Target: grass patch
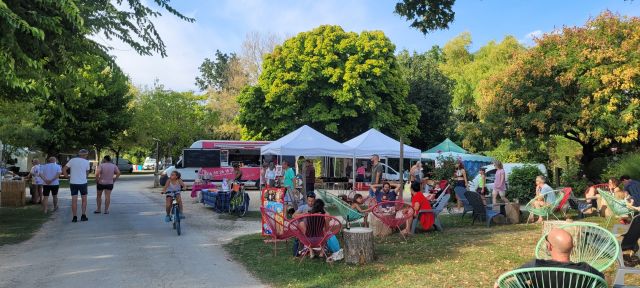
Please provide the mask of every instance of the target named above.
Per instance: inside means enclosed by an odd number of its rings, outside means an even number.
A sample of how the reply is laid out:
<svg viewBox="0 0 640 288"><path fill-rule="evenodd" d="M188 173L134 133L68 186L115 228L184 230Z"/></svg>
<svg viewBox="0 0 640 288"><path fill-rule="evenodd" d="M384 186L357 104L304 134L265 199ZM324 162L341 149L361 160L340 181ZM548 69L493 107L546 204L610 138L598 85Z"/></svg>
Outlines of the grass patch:
<svg viewBox="0 0 640 288"><path fill-rule="evenodd" d="M49 219L49 215L45 215L42 211L40 205L34 205L17 208L4 207L0 208L0 246L10 244L16 244L29 239L33 236L34 232L38 230L42 225L45 222Z"/></svg>
<svg viewBox="0 0 640 288"><path fill-rule="evenodd" d="M220 219L231 220L252 221L258 221L261 219L261 215L260 211L247 211L245 215L243 217L239 217L234 214L235 215L233 215L226 213L221 213L219 216Z"/></svg>
<svg viewBox="0 0 640 288"><path fill-rule="evenodd" d="M224 246L236 260L242 263L260 279L267 284L278 287L284 286L289 287L492 287L495 280L503 273L514 269L533 258L535 245L541 236L541 224L495 225L487 229L484 223L472 225L469 215L463 219L458 215L442 215L445 232L432 232L420 233L404 241L397 233L385 238L375 240L375 251L377 258L373 263L363 266L346 265L343 261L330 265L319 259L305 259L301 264L291 256L292 245L290 240L287 244L279 244L278 256L273 256L273 244L267 244L259 234L242 236ZM616 269L614 265L606 271L607 280L611 283ZM603 225L605 218L595 217L588 217L584 221L599 223Z"/></svg>

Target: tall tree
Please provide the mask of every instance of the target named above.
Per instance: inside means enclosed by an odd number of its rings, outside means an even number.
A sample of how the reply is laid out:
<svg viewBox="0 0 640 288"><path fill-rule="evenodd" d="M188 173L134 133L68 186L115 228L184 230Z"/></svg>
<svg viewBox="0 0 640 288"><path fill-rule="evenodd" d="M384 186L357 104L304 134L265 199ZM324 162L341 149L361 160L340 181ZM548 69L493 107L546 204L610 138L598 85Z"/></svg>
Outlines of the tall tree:
<svg viewBox="0 0 640 288"><path fill-rule="evenodd" d="M605 12L581 27L566 27L559 33L545 34L530 51L518 59L507 69L492 79L483 93L485 99L480 112L493 132L515 139L548 139L555 134L580 143L582 149L581 163L585 166L599 153L604 153L611 144L637 142L640 125L640 53L640 17L621 17L610 12Z"/></svg>
<svg viewBox="0 0 640 288"><path fill-rule="evenodd" d="M455 13L452 8L456 0L403 0L395 4L395 13L403 17L408 21L412 22L410 26L417 29L424 34L426 34L432 31L442 29L448 29L449 25L454 19Z"/></svg>
<svg viewBox="0 0 640 288"><path fill-rule="evenodd" d="M275 49L276 45L280 44L283 40L276 34L270 33L264 34L257 32L249 32L246 36L242 44L241 60L245 71L247 75L249 83L253 85L257 84L258 79L262 71L263 56L270 53Z"/></svg>
<svg viewBox="0 0 640 288"><path fill-rule="evenodd" d="M418 121L419 131L410 137L411 142L414 147L418 147L426 149L439 143L446 138L449 133L453 130L451 124L451 92L454 82L443 74L438 68L440 63L443 59L442 52L438 45L426 52L421 54L416 53L410 54L405 50L399 53L398 57L398 61L403 68L405 77L409 84L408 102L417 105L420 112L420 117Z"/></svg>
<svg viewBox="0 0 640 288"><path fill-rule="evenodd" d="M264 58L263 71L257 85L244 89L239 98L240 107L239 121L245 128L245 138L275 139L295 129L301 125L307 124L338 140L346 140L372 127L378 128L396 135L409 135L417 130L416 126L419 113L416 106L407 102L408 86L394 54L395 47L381 31L366 31L359 34L352 32L345 32L341 27L324 25L307 32L303 32L287 40Z"/></svg>

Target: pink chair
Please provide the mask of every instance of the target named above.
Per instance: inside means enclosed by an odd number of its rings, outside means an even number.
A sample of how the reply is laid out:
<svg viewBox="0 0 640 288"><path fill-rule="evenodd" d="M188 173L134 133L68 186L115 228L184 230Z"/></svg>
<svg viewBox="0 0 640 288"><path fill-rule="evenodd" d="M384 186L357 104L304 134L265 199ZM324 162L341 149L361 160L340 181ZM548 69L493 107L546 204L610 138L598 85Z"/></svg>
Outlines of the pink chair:
<svg viewBox="0 0 640 288"><path fill-rule="evenodd" d="M271 232L268 236L271 237L274 244L274 256L277 255L277 244L279 241L286 240L294 236L289 229L289 221L285 218L278 220L276 218L276 212L270 209L264 207L260 207L260 209L264 223Z"/></svg>
<svg viewBox="0 0 640 288"><path fill-rule="evenodd" d="M342 226L339 220L335 217L324 214L306 214L295 218L289 222L289 231L299 240L302 245L306 248L301 256L301 262L306 255L311 253L313 249L320 251L320 256L327 257L325 247L329 239L340 232Z"/></svg>
<svg viewBox="0 0 640 288"><path fill-rule="evenodd" d="M384 224L393 230L397 228L400 233L400 226L407 223L407 220L411 219L415 213L414 209L410 205L405 203L401 201L384 201L375 205L371 210L374 216L380 220ZM401 234L404 238L405 236Z"/></svg>

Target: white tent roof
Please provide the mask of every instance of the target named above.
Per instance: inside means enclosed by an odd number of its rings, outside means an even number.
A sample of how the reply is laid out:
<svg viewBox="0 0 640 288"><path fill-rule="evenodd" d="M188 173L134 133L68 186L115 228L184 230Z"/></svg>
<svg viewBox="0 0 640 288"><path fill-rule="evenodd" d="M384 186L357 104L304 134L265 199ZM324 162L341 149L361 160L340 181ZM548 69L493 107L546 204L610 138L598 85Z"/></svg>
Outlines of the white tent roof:
<svg viewBox="0 0 640 288"><path fill-rule="evenodd" d="M353 149L338 142L328 137L308 126L304 125L296 130L267 145L261 147L261 155L271 154L272 155L285 155L310 157L315 156L340 157L353 157Z"/></svg>
<svg viewBox="0 0 640 288"><path fill-rule="evenodd" d="M353 148L356 157L369 157L374 154L376 154L382 157L391 158L400 158L400 142L372 128L360 135L342 144ZM405 144L403 153L405 158L414 159L421 159L421 151L418 149Z"/></svg>

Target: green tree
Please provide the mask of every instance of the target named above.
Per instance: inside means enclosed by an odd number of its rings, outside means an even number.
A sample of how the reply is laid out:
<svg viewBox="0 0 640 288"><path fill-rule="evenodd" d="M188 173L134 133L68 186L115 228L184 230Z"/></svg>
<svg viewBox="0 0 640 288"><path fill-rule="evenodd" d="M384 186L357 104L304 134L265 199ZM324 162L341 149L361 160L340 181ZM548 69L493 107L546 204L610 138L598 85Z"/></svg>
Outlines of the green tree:
<svg viewBox="0 0 640 288"><path fill-rule="evenodd" d="M452 8L456 0L403 0L395 5L395 13L403 17L408 21L412 21L410 26L417 29L424 34L426 34L432 31L442 29L448 29L449 25L454 19L455 13Z"/></svg>
<svg viewBox="0 0 640 288"><path fill-rule="evenodd" d="M416 147L429 148L441 142L452 131L451 126L451 92L454 82L444 75L438 68L439 64L442 60L442 51L437 45L428 51L422 54L416 53L410 54L405 50L400 52L398 56L398 61L401 67L403 67L405 77L409 84L408 102L416 105L420 112L420 117L418 121L420 128L417 132L410 137L411 143Z"/></svg>
<svg viewBox="0 0 640 288"><path fill-rule="evenodd" d="M230 86L233 82L234 71L232 70L234 63L240 61L234 52L229 54L216 50L215 55L215 59L213 60L206 58L199 67L200 75L196 77L196 85L201 90L212 90L217 92L231 89L233 87Z"/></svg>
<svg viewBox="0 0 640 288"><path fill-rule="evenodd" d="M480 114L492 129L491 133L515 139L540 139L544 141L557 134L579 143L582 149L581 165L586 166L598 154L607 152L609 145L620 143L630 143L638 140L640 108L640 40L640 18L627 18L605 12L581 27L566 27L559 33L547 34L537 41L537 45L519 58L506 70L492 78L483 94L485 100L480 107Z"/></svg>
<svg viewBox="0 0 640 288"><path fill-rule="evenodd" d="M345 32L341 27L325 25L297 35L285 41L270 54L265 55L263 70L257 85L245 88L239 97L240 109L238 120L244 127L244 137L254 139L275 139L284 135L304 124L309 125L337 140L346 140L372 127L378 128L393 135L409 135L416 131L417 121L419 114L416 106L407 102L408 86L394 54L395 47L381 31L366 31L359 34L352 32Z"/></svg>
<svg viewBox="0 0 640 288"><path fill-rule="evenodd" d="M465 32L451 40L443 47L444 60L439 67L444 74L455 81L452 93L452 102L453 116L456 127L456 131L461 137L463 147L471 151L483 150L492 147L496 141L490 138L491 134L483 133L481 124L483 120L478 113L480 104L483 100L482 91L486 86L485 82L494 75L506 69L517 56L526 50L513 36L506 36L500 44L492 41L473 53L468 50L472 42L471 35Z"/></svg>

